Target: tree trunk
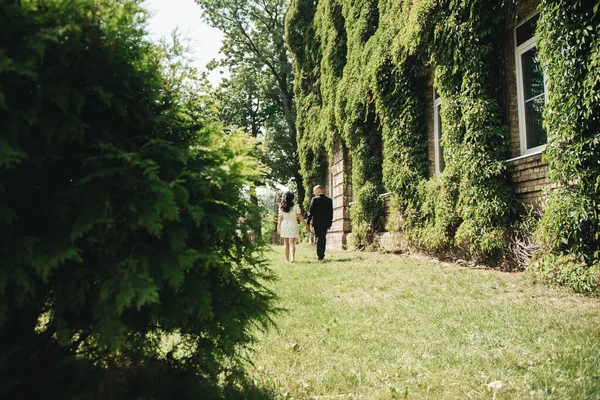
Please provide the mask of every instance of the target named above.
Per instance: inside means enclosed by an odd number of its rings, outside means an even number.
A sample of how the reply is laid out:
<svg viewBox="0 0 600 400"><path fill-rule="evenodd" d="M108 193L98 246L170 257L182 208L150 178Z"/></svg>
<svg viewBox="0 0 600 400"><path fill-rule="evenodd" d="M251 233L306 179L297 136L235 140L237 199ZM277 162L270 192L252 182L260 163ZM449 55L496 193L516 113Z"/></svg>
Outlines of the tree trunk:
<svg viewBox="0 0 600 400"><path fill-rule="evenodd" d="M296 132L295 117L293 107L293 94L290 93L287 86L287 80L285 76L279 81L279 86L280 86L283 109L286 121L288 125L288 129L290 130L291 138L296 142Z"/></svg>

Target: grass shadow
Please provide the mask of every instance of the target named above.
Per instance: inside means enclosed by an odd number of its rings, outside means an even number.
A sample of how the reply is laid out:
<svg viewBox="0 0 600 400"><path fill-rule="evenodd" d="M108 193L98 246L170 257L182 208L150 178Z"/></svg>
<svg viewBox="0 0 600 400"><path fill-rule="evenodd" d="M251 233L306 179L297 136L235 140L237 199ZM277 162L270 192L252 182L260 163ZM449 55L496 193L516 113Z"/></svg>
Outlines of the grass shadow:
<svg viewBox="0 0 600 400"><path fill-rule="evenodd" d="M347 257L345 258L333 258L327 259L327 257L324 261L320 261L316 259L312 260L297 260L296 259L295 264L316 264L320 265L336 263L340 262L343 263L349 262L358 261L362 260L362 258L357 258Z"/></svg>
<svg viewBox="0 0 600 400"><path fill-rule="evenodd" d="M349 262L358 261L364 259L361 257L356 257L354 258L349 257L345 258L338 258L330 260L327 261L334 262Z"/></svg>
<svg viewBox="0 0 600 400"><path fill-rule="evenodd" d="M253 382L247 381L242 383L234 389L235 388L230 388L224 392L224 398L228 400L273 400L278 396L269 389L258 387Z"/></svg>

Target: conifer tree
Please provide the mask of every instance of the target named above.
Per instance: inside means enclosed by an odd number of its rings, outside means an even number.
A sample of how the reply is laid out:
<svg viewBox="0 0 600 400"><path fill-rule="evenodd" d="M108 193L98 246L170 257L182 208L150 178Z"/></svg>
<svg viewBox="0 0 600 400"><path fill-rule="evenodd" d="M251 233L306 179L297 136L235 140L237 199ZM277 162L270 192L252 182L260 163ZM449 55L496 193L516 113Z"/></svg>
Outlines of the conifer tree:
<svg viewBox="0 0 600 400"><path fill-rule="evenodd" d="M244 218L251 208L247 196L251 183L259 179L263 169L252 155L248 138L236 132L226 135L210 117L210 105L202 96L193 70L182 64L175 47L168 53L147 41L144 29L145 13L136 0L48 0L10 1L0 2L0 398L104 398L127 397L176 398L218 395L217 376L234 367L240 349L252 340L251 328L268 322L274 296L261 283L271 278L259 246L252 244Z"/></svg>

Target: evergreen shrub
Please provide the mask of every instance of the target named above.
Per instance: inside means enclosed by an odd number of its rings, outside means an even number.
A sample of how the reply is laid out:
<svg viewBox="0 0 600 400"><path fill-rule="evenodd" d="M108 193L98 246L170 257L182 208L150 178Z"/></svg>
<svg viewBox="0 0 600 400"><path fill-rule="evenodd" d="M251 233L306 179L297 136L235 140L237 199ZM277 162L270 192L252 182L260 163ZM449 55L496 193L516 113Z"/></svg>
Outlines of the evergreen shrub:
<svg viewBox="0 0 600 400"><path fill-rule="evenodd" d="M247 192L262 173L246 137L236 133L225 135L210 118L210 104L200 95L194 71L182 64L181 59L148 42L144 28L145 14L138 1L34 0L0 2L0 367L0 398L170 398L222 396L221 388L237 375L240 350L252 341L251 328L268 322L274 296L260 282L273 278L264 263L261 246L252 245L243 217L252 211Z"/></svg>

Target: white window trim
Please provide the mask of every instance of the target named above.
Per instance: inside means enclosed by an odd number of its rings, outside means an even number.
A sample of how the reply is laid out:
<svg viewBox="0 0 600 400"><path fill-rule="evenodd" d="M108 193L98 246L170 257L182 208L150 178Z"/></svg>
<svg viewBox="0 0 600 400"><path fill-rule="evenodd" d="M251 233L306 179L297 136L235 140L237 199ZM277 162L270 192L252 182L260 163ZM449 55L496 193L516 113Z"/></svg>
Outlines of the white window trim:
<svg viewBox="0 0 600 400"><path fill-rule="evenodd" d="M535 36L520 45L515 47L516 76L517 84L518 121L519 128L520 154L523 156L536 154L542 152L545 148L547 144L527 149L527 143L526 120L523 80L522 67L522 60L521 56L528 51L536 47L537 38ZM527 22L537 14L534 14L514 28L514 34L515 46L517 42L517 36L516 34L517 28ZM548 93L546 83L546 77L544 73L544 91L545 101L547 104L548 98Z"/></svg>
<svg viewBox="0 0 600 400"><path fill-rule="evenodd" d="M441 97L435 98L435 89L433 94L434 100L434 106L433 104L434 112L434 159L435 157L434 163L434 167L435 175L439 175L441 173L440 168L440 134L441 128L438 121L439 121L440 117L438 114L438 106L441 106L442 100L441 102Z"/></svg>
<svg viewBox="0 0 600 400"><path fill-rule="evenodd" d="M508 163L523 159L537 155L541 154L542 152L542 150L539 151L522 155L505 160L506 163ZM545 147L543 146L538 146L541 147Z"/></svg>

